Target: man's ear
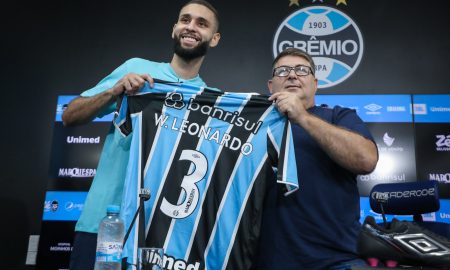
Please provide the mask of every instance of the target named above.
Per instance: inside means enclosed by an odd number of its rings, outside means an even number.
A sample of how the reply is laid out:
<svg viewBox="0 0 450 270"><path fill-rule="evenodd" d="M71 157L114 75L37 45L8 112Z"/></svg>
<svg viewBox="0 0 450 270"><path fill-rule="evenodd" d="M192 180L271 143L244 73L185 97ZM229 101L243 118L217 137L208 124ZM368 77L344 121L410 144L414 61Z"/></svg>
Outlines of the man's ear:
<svg viewBox="0 0 450 270"><path fill-rule="evenodd" d="M271 94L273 94L272 89L272 80L270 79L269 81L268 79L267 86Z"/></svg>
<svg viewBox="0 0 450 270"><path fill-rule="evenodd" d="M171 36L173 40L175 36L174 31L177 24L175 23L173 27L171 35Z"/></svg>
<svg viewBox="0 0 450 270"><path fill-rule="evenodd" d="M215 32L217 33L214 33L212 38L210 42L209 41L209 46L212 47L216 47L218 44L221 37L220 33L219 32Z"/></svg>
<svg viewBox="0 0 450 270"><path fill-rule="evenodd" d="M314 80L315 87L314 96L317 92L318 88L318 80L316 77Z"/></svg>

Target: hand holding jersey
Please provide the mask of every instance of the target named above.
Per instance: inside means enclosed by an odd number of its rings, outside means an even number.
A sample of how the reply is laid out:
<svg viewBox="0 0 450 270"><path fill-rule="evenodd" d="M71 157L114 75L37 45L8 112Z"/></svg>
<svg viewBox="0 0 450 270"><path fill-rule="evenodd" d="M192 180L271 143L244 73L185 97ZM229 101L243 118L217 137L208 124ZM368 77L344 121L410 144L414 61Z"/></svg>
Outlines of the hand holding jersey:
<svg viewBox="0 0 450 270"><path fill-rule="evenodd" d="M280 111L286 114L290 120L304 128L321 146L328 155L340 165L355 173L365 174L370 172L374 169L378 159L378 152L375 144L371 141L358 134L328 123L310 114L307 110L315 105L315 95L317 91L317 79L314 75L314 65L308 59L300 55L295 54L295 49L291 49L294 53L292 54L286 54L276 60L274 64L273 78L268 81L268 86L269 90L273 95L268 99L275 101Z"/></svg>
<svg viewBox="0 0 450 270"><path fill-rule="evenodd" d="M117 97L122 94L130 95L134 95L137 92L143 87L145 82L147 81L152 88L154 82L153 78L148 74L144 74L128 73L123 77L109 90L114 97Z"/></svg>

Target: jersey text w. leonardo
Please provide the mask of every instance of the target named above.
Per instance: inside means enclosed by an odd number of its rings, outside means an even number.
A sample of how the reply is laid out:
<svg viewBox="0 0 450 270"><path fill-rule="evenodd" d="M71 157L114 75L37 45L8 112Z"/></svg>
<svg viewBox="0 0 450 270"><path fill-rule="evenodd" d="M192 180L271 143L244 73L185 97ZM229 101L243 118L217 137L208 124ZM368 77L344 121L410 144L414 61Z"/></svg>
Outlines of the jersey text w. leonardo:
<svg viewBox="0 0 450 270"><path fill-rule="evenodd" d="M163 262L165 269L249 269L255 254L259 233L264 196L271 183L275 181L282 184L287 195L298 187L297 172L289 123L265 96L252 93L236 93L216 91L185 84L156 82L152 89L146 85L136 96L124 96L114 122L124 135L132 134L132 140L127 175L125 182L121 214L128 228L139 204L138 192L142 187L150 190L151 197L145 204L145 220L138 220L124 248L123 254L132 265L136 260L139 227L144 225L146 234L145 245L151 247L163 247L165 252Z"/></svg>

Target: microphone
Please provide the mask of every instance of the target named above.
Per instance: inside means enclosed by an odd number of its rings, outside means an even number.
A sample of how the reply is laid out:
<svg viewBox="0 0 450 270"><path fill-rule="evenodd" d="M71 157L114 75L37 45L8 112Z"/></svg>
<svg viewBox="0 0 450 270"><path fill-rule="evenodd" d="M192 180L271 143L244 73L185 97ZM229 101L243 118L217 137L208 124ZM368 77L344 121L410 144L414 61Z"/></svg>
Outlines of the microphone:
<svg viewBox="0 0 450 270"><path fill-rule="evenodd" d="M149 200L151 196L150 194L150 190L149 189L141 188L139 191L139 195L140 201L139 206L136 211L132 220L127 230L123 241L123 245L122 246L124 247L133 227L138 215L141 214L141 219L145 219L144 206L144 202ZM122 270L126 270L128 268L127 257L123 257L125 258L122 258ZM141 237L141 235L145 235L145 227L141 226L138 233ZM140 241L146 240L144 239L140 239ZM140 223L143 224L143 222Z"/></svg>
<svg viewBox="0 0 450 270"><path fill-rule="evenodd" d="M439 210L440 206L438 187L438 181L418 181L416 182L396 183L378 184L373 187L370 193L370 205L373 211L383 214L383 221L384 219L384 214L413 215L415 220L421 221L421 214L433 212Z"/></svg>
<svg viewBox="0 0 450 270"><path fill-rule="evenodd" d="M123 243L123 246L125 246L125 244L133 227L138 215L139 215L140 209L144 207L144 201L148 201L150 198L151 197L149 189L141 188L139 192L140 203L138 208L135 213L131 223L130 224L125 235Z"/></svg>
<svg viewBox="0 0 450 270"><path fill-rule="evenodd" d="M374 193L374 199L377 203L377 204L380 208L383 220L383 223L386 228L387 225L387 221L385 216L385 212L383 206L384 203L385 205L388 201L389 197L388 193L385 193L378 192Z"/></svg>

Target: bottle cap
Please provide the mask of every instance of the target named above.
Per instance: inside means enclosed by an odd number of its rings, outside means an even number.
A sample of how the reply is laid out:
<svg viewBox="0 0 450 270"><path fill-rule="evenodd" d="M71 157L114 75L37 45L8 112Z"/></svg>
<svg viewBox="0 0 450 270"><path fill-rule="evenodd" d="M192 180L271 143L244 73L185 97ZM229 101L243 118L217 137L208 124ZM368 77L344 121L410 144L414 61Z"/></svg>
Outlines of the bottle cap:
<svg viewBox="0 0 450 270"><path fill-rule="evenodd" d="M120 207L117 205L108 205L107 208L107 213L114 213L118 214L120 211Z"/></svg>

